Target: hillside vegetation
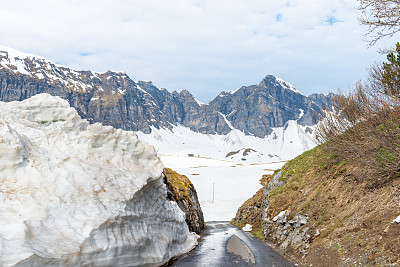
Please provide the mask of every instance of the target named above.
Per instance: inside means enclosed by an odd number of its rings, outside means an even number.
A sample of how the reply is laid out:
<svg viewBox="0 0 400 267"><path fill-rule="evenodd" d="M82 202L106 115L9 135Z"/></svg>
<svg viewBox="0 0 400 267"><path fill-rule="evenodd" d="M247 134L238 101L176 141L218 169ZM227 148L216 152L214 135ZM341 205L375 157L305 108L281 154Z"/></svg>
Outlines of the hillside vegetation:
<svg viewBox="0 0 400 267"><path fill-rule="evenodd" d="M268 195L269 203L266 216L271 219L278 215L281 211L289 211L288 220L292 219L296 214L302 214L308 217L307 227L310 238L306 243L299 246L289 246L280 251L291 257L302 266L348 266L397 266L400 262L400 225L392 222L400 213L400 178L393 179L389 182L377 187L371 187L371 181L363 179L368 174L367 170L346 161L342 161L340 157L326 151L324 146L319 146L288 162L281 170L282 174L280 179L286 183L282 186L270 191ZM239 224L251 223L257 220L261 221L260 213L254 217L246 211L249 207L248 203L242 206L233 222ZM283 239L279 240L270 237L268 229L264 229L265 239L280 248ZM261 198L257 198L259 207ZM258 205L252 203L253 207ZM257 228L252 230L257 232Z"/></svg>

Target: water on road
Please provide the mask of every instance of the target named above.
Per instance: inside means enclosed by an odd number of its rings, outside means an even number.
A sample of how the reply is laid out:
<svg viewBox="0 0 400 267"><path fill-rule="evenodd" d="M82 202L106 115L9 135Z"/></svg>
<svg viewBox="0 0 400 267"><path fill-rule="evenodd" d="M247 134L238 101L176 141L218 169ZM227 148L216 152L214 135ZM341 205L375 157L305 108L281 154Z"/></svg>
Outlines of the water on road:
<svg viewBox="0 0 400 267"><path fill-rule="evenodd" d="M207 222L207 228L203 237L196 249L182 256L168 266L185 267L194 267L198 266L217 267L243 266L270 267L293 267L294 265L290 263L285 259L269 247L264 244L258 239L253 236L248 232L244 232L236 227L232 226L229 222Z"/></svg>

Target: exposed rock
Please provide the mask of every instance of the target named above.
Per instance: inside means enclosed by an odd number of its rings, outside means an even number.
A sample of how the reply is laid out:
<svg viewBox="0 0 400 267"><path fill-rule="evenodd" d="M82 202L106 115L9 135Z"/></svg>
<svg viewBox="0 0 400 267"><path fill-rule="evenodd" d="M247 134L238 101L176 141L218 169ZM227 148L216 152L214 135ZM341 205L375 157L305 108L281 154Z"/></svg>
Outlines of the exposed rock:
<svg viewBox="0 0 400 267"><path fill-rule="evenodd" d="M267 216L268 208L269 204L269 200L268 195L270 191L276 188L284 185L284 183L280 178L282 174L280 170L279 172L274 174L271 180L267 185L263 191L263 195L261 205L261 222L263 222L266 220Z"/></svg>
<svg viewBox="0 0 400 267"><path fill-rule="evenodd" d="M273 190L284 185L284 182L280 179L282 175L282 171L280 171L274 175L264 190L261 207L261 222L263 231L265 238L277 245L283 250L287 250L289 246L293 249L301 251L299 253L305 253L305 250L310 246L309 241L311 237L309 229L307 226L307 215L296 214L293 218L289 220L290 212L289 210L282 211L273 218L268 218L269 198L269 193Z"/></svg>
<svg viewBox="0 0 400 267"><path fill-rule="evenodd" d="M198 199L196 190L193 185L190 181L185 175L181 175L172 170L168 168L164 168L163 172L164 176L164 182L167 186L168 190L168 198L171 200L176 201L181 210L185 213L186 217L186 222L191 232L196 232L198 235L205 227L203 214Z"/></svg>
<svg viewBox="0 0 400 267"><path fill-rule="evenodd" d="M306 226L307 220L307 216L299 214L295 215L290 221L288 218L290 214L289 209L284 211L282 211L276 216L273 219L265 218L262 225L263 227L265 237L270 241L279 246L282 250L286 250L290 246L292 249L297 250L301 253L305 253L307 248L311 245L309 243L311 236L311 234L308 227Z"/></svg>

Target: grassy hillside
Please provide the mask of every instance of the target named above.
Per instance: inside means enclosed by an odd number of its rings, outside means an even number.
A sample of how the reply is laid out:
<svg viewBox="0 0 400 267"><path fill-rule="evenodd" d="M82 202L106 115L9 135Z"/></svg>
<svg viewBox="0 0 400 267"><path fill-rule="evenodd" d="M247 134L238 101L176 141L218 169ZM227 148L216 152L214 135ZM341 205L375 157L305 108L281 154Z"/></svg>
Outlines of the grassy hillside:
<svg viewBox="0 0 400 267"><path fill-rule="evenodd" d="M312 150L308 151L287 163L282 169L282 175L280 179L284 181L285 185L272 190L269 194L268 218L273 218L282 211L290 210L289 219L299 213L308 215L307 225L314 234L310 242L310 246L304 254L294 249L287 249L283 252L296 257L299 264L306 266L313 264L313 266L400 266L400 225L392 222L400 213L400 181L399 177L377 186L371 172L357 165L351 164L328 152L322 145ZM233 222L244 225L250 217L239 219ZM241 211L245 210L249 206L243 205Z"/></svg>

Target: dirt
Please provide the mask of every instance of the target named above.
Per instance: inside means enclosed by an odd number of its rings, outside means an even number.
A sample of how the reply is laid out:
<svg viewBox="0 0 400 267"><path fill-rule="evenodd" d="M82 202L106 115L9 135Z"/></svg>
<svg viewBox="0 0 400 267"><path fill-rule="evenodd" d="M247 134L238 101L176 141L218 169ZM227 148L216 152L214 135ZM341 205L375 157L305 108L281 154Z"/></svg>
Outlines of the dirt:
<svg viewBox="0 0 400 267"><path fill-rule="evenodd" d="M175 201L178 205L180 209L184 212L186 216L185 220L191 232L195 232L199 235L203 229L204 230L205 226L203 214L198 199L196 190L190 180L185 175L181 175L178 173L168 168L164 168L163 172L164 176L164 182L168 189L168 199Z"/></svg>

